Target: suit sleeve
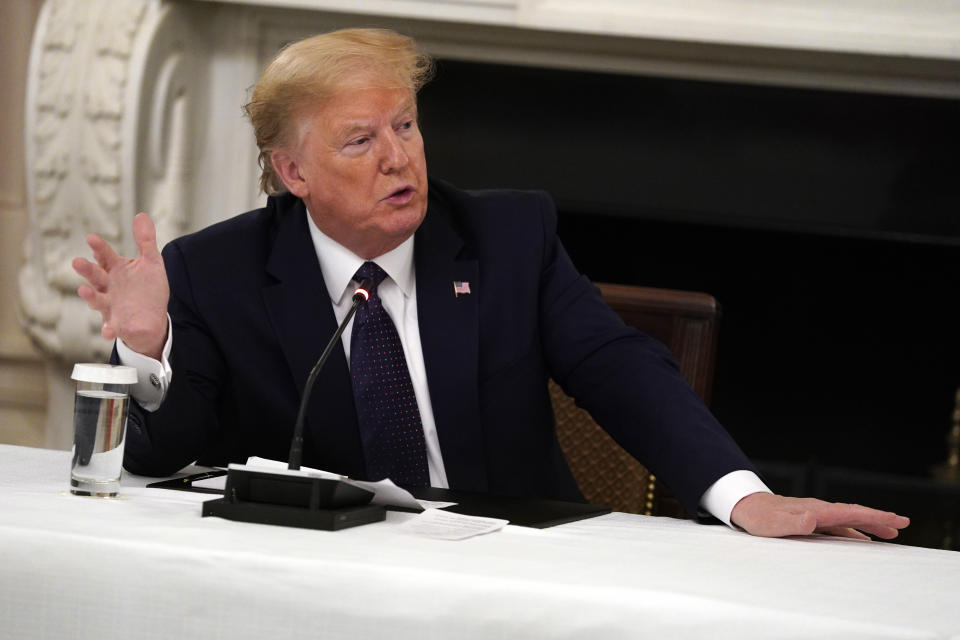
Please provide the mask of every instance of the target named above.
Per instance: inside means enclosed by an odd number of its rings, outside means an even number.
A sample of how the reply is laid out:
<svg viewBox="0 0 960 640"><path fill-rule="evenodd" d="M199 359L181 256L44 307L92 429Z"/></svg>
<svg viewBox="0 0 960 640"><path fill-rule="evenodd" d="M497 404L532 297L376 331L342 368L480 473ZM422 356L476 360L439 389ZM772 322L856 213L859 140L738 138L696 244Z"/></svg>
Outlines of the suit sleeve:
<svg viewBox="0 0 960 640"><path fill-rule="evenodd" d="M131 403L124 459L124 468L133 473L152 476L167 476L195 461L219 430L218 407L225 370L224 358L197 310L187 269L179 246L175 241L166 247L163 253L171 294L168 310L172 321L173 342L170 360L176 371L162 405L155 412L147 412L135 402Z"/></svg>
<svg viewBox="0 0 960 640"><path fill-rule="evenodd" d="M544 352L553 378L620 445L666 483L690 513L696 513L701 496L717 479L736 469L756 469L684 379L667 347L650 336L626 326L603 300L598 289L574 267L557 236L555 209L549 197L543 194L540 204L544 250L540 286L540 321Z"/></svg>

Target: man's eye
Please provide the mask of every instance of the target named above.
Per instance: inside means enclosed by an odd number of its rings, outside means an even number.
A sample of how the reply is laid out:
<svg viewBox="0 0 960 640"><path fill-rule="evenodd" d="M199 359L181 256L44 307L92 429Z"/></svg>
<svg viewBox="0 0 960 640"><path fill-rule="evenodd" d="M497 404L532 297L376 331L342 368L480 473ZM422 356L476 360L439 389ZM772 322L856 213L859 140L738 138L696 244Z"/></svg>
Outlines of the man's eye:
<svg viewBox="0 0 960 640"><path fill-rule="evenodd" d="M369 137L361 137L351 141L349 144L355 146L361 146L369 141Z"/></svg>
<svg viewBox="0 0 960 640"><path fill-rule="evenodd" d="M403 122L398 128L398 129L403 130L408 130L412 128L413 126L413 121L411 120L409 121Z"/></svg>

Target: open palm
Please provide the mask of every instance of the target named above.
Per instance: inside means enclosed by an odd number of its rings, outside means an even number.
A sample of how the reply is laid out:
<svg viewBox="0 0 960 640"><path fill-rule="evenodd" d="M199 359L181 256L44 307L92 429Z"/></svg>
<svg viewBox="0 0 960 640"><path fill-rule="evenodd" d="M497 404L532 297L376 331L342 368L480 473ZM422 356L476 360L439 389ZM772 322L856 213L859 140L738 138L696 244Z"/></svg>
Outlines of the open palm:
<svg viewBox="0 0 960 640"><path fill-rule="evenodd" d="M140 254L135 258L122 257L97 234L87 236L87 242L93 251L95 263L83 258L75 258L72 263L73 269L89 283L78 287L78 295L94 310L100 312L103 320L101 333L108 341L119 337L131 350L159 360L167 333L167 305L169 298L169 287L162 258L157 245L155 227L147 214L139 213L134 220L132 232Z"/></svg>

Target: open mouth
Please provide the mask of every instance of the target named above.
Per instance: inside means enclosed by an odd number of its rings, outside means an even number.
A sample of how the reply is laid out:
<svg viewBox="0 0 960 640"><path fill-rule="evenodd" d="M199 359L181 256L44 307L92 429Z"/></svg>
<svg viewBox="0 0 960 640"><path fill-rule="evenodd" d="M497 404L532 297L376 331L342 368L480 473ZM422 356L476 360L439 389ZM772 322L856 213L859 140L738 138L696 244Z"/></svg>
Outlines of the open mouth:
<svg viewBox="0 0 960 640"><path fill-rule="evenodd" d="M384 200L391 202L398 203L405 202L412 198L415 191L413 187L409 185L405 185L391 192Z"/></svg>

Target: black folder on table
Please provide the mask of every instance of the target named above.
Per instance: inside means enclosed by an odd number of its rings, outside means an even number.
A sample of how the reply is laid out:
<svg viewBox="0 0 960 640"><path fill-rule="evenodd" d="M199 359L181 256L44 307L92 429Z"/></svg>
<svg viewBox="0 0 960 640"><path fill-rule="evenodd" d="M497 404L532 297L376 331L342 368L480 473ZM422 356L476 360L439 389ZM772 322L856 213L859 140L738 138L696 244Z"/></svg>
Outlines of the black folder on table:
<svg viewBox="0 0 960 640"><path fill-rule="evenodd" d="M467 515L489 517L508 520L510 524L535 528L545 528L606 514L611 512L611 508L592 504L495 495L430 487L406 488L414 497L424 500L455 502L456 506L444 507L445 511Z"/></svg>
<svg viewBox="0 0 960 640"><path fill-rule="evenodd" d="M193 474L171 478L146 484L145 488L159 488L181 490L191 492L214 494L223 495L224 491L220 489L192 486L194 481L223 476L227 475L227 469L211 469L211 470Z"/></svg>

